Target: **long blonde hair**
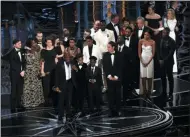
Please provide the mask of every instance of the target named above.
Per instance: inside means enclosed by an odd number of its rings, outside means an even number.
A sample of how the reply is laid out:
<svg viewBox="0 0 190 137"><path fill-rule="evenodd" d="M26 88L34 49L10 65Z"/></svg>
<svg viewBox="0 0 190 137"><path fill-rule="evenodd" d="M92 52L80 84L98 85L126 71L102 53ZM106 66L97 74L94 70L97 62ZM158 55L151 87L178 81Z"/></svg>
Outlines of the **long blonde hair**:
<svg viewBox="0 0 190 137"><path fill-rule="evenodd" d="M168 9L167 12L168 15L168 12L171 12L173 17L172 16L172 20L175 19L176 19L175 11L172 9ZM168 20L168 16L167 14L167 18Z"/></svg>

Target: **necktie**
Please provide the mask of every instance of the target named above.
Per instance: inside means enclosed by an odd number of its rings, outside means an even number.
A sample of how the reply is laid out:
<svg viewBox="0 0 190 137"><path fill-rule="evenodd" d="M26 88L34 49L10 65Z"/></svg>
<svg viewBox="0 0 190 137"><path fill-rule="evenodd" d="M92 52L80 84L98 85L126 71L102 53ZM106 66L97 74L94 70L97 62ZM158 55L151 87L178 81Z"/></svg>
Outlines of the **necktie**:
<svg viewBox="0 0 190 137"><path fill-rule="evenodd" d="M142 30L142 28L141 28L137 30Z"/></svg>
<svg viewBox="0 0 190 137"><path fill-rule="evenodd" d="M119 25L117 24L115 24L114 27Z"/></svg>

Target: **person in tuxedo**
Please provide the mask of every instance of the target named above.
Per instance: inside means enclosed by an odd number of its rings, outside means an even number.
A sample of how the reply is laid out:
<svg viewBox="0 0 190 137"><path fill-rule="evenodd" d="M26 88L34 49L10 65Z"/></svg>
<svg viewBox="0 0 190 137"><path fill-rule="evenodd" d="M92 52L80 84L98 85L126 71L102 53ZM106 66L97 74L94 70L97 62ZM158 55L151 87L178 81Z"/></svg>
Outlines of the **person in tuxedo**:
<svg viewBox="0 0 190 137"><path fill-rule="evenodd" d="M100 29L98 30L94 36L94 40L96 41L97 46L99 46L101 53L101 54L105 52L107 52L107 46L108 42L113 41L115 42L114 33L113 31L106 28L106 24L105 20L101 20L100 25Z"/></svg>
<svg viewBox="0 0 190 137"><path fill-rule="evenodd" d="M149 30L149 28L145 26L145 19L142 17L138 17L137 20L137 26L136 33L135 33L137 38L140 40L141 39L144 37L144 32L148 30Z"/></svg>
<svg viewBox="0 0 190 137"><path fill-rule="evenodd" d="M73 101L76 101L74 102L73 103L74 107L77 112L83 112L83 108L84 100L86 96L87 84L86 78L86 74L87 64L83 62L83 55L81 54L77 54L76 58L77 62L73 67L74 71L75 69L74 73L76 81L76 89L73 97Z"/></svg>
<svg viewBox="0 0 190 137"><path fill-rule="evenodd" d="M123 63L122 58L122 54L118 52L116 52L116 48L117 46L115 42L111 41L112 42L109 42L107 46L108 50L103 56L103 61L102 59L103 65L103 70L104 70L107 82L108 89L107 94L108 92L108 99L110 112L110 116L113 116L115 112L116 113L118 114L116 115L120 115L121 99L121 93L122 75Z"/></svg>
<svg viewBox="0 0 190 137"><path fill-rule="evenodd" d="M64 59L59 61L56 67L55 76L55 91L58 92L59 96L58 107L58 122L62 122L65 112L66 109L66 114L67 120L70 117L71 113L71 105L73 89L76 85L75 80L73 74L74 74L72 68L71 58L70 54L65 52L64 55Z"/></svg>
<svg viewBox="0 0 190 137"><path fill-rule="evenodd" d="M125 38L124 36L125 42L125 46L128 47L130 60L130 63L132 63L130 68L129 66L128 68L130 72L130 74L133 74L132 79L133 82L132 83L134 88L138 88L139 86L139 69L140 65L139 67L140 62L138 56L138 39L134 34L133 36L133 31L131 27L126 27L125 34Z"/></svg>
<svg viewBox="0 0 190 137"><path fill-rule="evenodd" d="M106 28L113 31L114 33L115 41L117 41L117 39L120 34L119 18L120 17L116 14L112 14L111 17L111 22L108 24L107 24Z"/></svg>
<svg viewBox="0 0 190 137"><path fill-rule="evenodd" d="M174 81L173 74L173 70L174 60L173 56L176 46L176 44L174 40L169 36L170 30L169 28L165 28L162 32L162 38L159 47L157 49L158 53L157 54L160 65L161 70L161 74L162 86L163 94L167 95L167 85L166 76L168 77L169 85L169 93L168 100L172 100L173 96Z"/></svg>
<svg viewBox="0 0 190 137"><path fill-rule="evenodd" d="M3 59L9 61L10 65L10 73L11 89L11 110L14 112L16 109L21 107L21 97L23 90L23 79L25 72L26 61L25 60L25 50L21 48L21 41L17 39L13 40L13 48L6 54L1 57Z"/></svg>
<svg viewBox="0 0 190 137"><path fill-rule="evenodd" d="M97 67L99 63L102 58L102 54L98 46L93 44L93 40L91 36L87 36L86 39L87 47L86 45L83 49L83 60L85 64L86 62L87 66L90 62L90 59L88 59L92 56L95 56L97 59L96 65Z"/></svg>
<svg viewBox="0 0 190 137"><path fill-rule="evenodd" d="M101 95L101 87L103 86L102 77L102 73L101 68L100 68L96 66L95 66L97 59L95 56L92 56L88 59L90 59L90 63L87 68L87 69L86 73L87 72L86 76L88 83L88 99L90 112L93 112L95 107L96 107L97 111L100 111Z"/></svg>
<svg viewBox="0 0 190 137"><path fill-rule="evenodd" d="M131 92L132 88L132 77L134 77L130 74L133 74L132 67L132 59L130 55L130 51L128 47L125 44L125 40L123 36L119 36L118 39L117 43L118 45L118 53L119 51L122 55L123 63L123 68L122 72L123 76L122 82L123 90L123 106L126 102L126 99L129 98L131 98L132 94Z"/></svg>

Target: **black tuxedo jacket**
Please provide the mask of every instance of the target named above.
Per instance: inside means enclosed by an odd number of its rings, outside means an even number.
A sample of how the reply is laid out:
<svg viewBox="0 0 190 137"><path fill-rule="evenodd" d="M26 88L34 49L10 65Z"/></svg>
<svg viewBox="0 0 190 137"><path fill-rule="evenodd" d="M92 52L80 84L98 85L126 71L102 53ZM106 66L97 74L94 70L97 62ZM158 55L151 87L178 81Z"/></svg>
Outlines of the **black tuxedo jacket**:
<svg viewBox="0 0 190 137"><path fill-rule="evenodd" d="M94 73L92 74L91 68L90 64L87 68L86 75L87 80L89 83L89 79L95 79L96 81L97 82L93 85L95 85L100 88L101 88L102 84L103 86L102 77L102 73L101 68L100 68L96 66L95 67Z"/></svg>
<svg viewBox="0 0 190 137"><path fill-rule="evenodd" d="M136 27L135 33L136 37L138 40L144 38L144 32L148 30L151 31L148 27L144 26L143 32L140 38L138 37L138 33L139 29L137 28Z"/></svg>
<svg viewBox="0 0 190 137"><path fill-rule="evenodd" d="M82 68L80 70L78 63L76 63L75 66L77 67L78 71L74 71L74 76L76 80L77 88L84 87L82 88L86 88L86 83L87 85L86 78L86 74L87 64L85 63L82 64Z"/></svg>
<svg viewBox="0 0 190 137"><path fill-rule="evenodd" d="M118 35L117 37L117 33L114 27L111 22L108 24L107 24L106 28L113 31L114 33L115 41L117 41ZM120 33L120 26L118 24L119 31L119 35Z"/></svg>
<svg viewBox="0 0 190 137"><path fill-rule="evenodd" d="M109 52L106 52L103 56L103 61L102 59L103 65L103 69L106 77L107 79L108 75L110 75L114 77L115 75L117 76L119 81L122 81L122 73L123 63L122 54L118 52L115 52L114 59L114 63L112 66L111 55Z"/></svg>
<svg viewBox="0 0 190 137"><path fill-rule="evenodd" d="M75 22L75 27L73 32L70 32L70 36L68 36L68 40L66 42L64 39L65 37L62 38L63 45L66 47L69 47L69 38L71 37L76 38L77 37L78 27L78 22Z"/></svg>
<svg viewBox="0 0 190 137"><path fill-rule="evenodd" d="M64 90L66 85L65 86L66 82L66 75L64 62L65 62L64 60L60 60L56 66L55 75L55 87L60 87L58 88L62 91ZM76 87L76 81L74 75L74 70L71 70L71 79L74 87ZM71 66L72 68L72 63Z"/></svg>
<svg viewBox="0 0 190 137"><path fill-rule="evenodd" d="M130 38L129 49L128 49L130 53L130 56L133 57L137 56L138 58L138 38L134 35L133 34Z"/></svg>
<svg viewBox="0 0 190 137"><path fill-rule="evenodd" d="M123 66L122 71L122 77L123 75L122 80L124 82L127 80L125 79L129 79L130 73L132 73L131 66L132 68L132 62L133 60L131 51L129 47L125 46L124 46L122 50L122 52L120 52L122 55Z"/></svg>
<svg viewBox="0 0 190 137"><path fill-rule="evenodd" d="M22 60L20 60L20 58L18 54L18 53L14 47L13 49L11 49L8 53L1 57L3 59L9 61L10 65L10 74L13 73L19 73L24 70L25 70L26 66L26 62L25 57L26 50L24 49L20 49L21 55ZM22 71L21 69L22 67Z"/></svg>
<svg viewBox="0 0 190 137"><path fill-rule="evenodd" d="M172 65L174 64L174 60L173 56L174 52L176 49L176 42L170 37L168 37L167 40L161 39L160 43L161 44L157 46L157 56L158 60L163 60L165 64L172 64Z"/></svg>

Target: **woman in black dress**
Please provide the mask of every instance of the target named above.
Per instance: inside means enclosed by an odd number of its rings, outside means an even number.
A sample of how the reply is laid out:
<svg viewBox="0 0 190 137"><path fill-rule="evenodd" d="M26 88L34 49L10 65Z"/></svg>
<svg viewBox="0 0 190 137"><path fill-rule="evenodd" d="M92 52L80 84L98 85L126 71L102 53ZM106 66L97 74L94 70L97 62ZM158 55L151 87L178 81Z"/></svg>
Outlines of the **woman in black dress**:
<svg viewBox="0 0 190 137"><path fill-rule="evenodd" d="M149 6L148 9L148 14L146 14L145 19L145 25L152 30L154 35L153 36L152 38L156 41L156 39L158 39L160 34L159 32L163 25L162 24L162 19L160 15L156 13L155 12L155 8L153 6Z"/></svg>
<svg viewBox="0 0 190 137"><path fill-rule="evenodd" d="M148 14L146 14L145 19L145 25L152 30L153 34L152 33L151 38L155 41L156 45L160 45L159 44L159 42L161 38L161 33L159 32L163 29L162 20L161 16L159 14L155 13L155 8L153 6L149 6L148 9ZM160 74L158 67L159 69L159 63L157 59L157 56L155 56L154 59L155 60L154 65L155 76L157 79L160 75L159 72ZM156 46L158 47L160 46Z"/></svg>
<svg viewBox="0 0 190 137"><path fill-rule="evenodd" d="M57 54L55 49L53 45L53 42L52 37L46 37L46 45L45 49L42 49L41 54L42 63L41 66L41 74L43 78L42 77L43 89L45 101L45 105L49 105L49 104L51 101L50 97L53 97L51 96L52 90L53 85L54 87L54 73L56 64L58 61L58 59L56 57Z"/></svg>

